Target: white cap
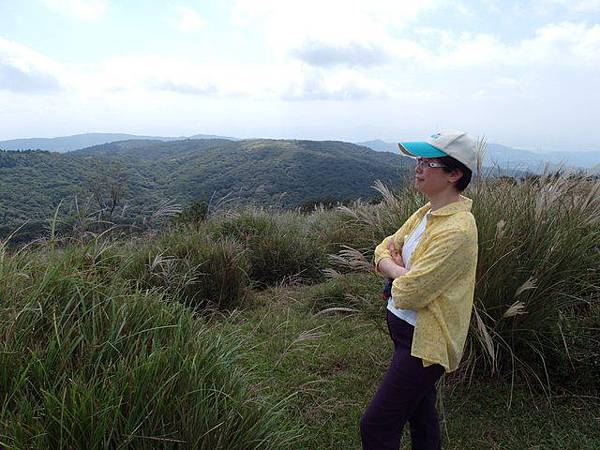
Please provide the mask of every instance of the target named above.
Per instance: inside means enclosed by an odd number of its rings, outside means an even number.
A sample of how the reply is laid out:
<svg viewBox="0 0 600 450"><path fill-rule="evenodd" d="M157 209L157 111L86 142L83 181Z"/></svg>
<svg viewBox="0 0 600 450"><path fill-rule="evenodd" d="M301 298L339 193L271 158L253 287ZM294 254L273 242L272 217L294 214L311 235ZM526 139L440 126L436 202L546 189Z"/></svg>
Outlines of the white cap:
<svg viewBox="0 0 600 450"><path fill-rule="evenodd" d="M437 157L450 156L462 163L475 174L477 167L477 156L474 142L465 132L451 131L442 131L432 135L424 141L418 142L405 142L397 144L401 151L405 154L412 157L420 157L433 158Z"/></svg>

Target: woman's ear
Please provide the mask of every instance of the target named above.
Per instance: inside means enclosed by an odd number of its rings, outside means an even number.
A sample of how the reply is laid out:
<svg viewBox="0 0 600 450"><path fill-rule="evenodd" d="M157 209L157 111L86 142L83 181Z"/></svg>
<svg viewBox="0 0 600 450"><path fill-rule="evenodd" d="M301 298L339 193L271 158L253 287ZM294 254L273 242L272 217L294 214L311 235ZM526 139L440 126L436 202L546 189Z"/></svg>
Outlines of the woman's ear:
<svg viewBox="0 0 600 450"><path fill-rule="evenodd" d="M463 173L460 169L456 168L454 169L453 169L449 176L448 181L451 183L455 183L462 178L463 174Z"/></svg>

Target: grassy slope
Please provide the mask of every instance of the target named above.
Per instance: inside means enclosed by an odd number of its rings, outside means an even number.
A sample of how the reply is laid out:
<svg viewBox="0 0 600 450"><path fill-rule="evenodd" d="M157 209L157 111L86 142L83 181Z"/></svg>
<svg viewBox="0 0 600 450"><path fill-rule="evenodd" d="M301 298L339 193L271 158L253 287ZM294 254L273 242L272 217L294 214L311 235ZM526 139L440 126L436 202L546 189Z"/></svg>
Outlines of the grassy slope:
<svg viewBox="0 0 600 450"><path fill-rule="evenodd" d="M233 314L226 320L217 321L215 327L237 329L247 336L245 364L258 372L264 391L283 397L290 396L289 417L306 427L298 449L360 449L358 426L360 417L375 390L391 356L391 344L385 332L384 309L381 305L381 320L376 322L360 314L315 316L309 311L315 287L273 289L261 294L254 308ZM441 397L442 422L445 449L600 449L600 400L572 395L557 396L550 402L541 394L531 393L526 386L516 386L511 395L510 383L475 380L470 385L446 378ZM405 432L402 449L410 448L409 436Z"/></svg>

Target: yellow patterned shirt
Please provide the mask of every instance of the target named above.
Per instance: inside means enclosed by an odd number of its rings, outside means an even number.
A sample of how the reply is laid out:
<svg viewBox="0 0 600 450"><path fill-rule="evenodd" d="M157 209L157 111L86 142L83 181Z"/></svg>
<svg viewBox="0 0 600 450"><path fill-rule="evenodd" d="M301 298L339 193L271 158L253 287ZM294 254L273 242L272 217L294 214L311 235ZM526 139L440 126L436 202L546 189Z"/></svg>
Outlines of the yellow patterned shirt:
<svg viewBox="0 0 600 450"><path fill-rule="evenodd" d="M477 227L471 211L472 201L461 195L461 200L450 204L431 212L426 228L411 258L411 268L405 275L395 279L392 286L392 297L396 308L412 309L418 313L414 333L411 354L423 360L423 365L440 364L449 372L456 370L461 359L468 331L473 303L478 247ZM401 251L405 239L416 227L431 206L429 202L413 214L394 235L386 237L375 249L374 260L376 268L380 261L391 256L387 248L388 243L391 238L397 250Z"/></svg>

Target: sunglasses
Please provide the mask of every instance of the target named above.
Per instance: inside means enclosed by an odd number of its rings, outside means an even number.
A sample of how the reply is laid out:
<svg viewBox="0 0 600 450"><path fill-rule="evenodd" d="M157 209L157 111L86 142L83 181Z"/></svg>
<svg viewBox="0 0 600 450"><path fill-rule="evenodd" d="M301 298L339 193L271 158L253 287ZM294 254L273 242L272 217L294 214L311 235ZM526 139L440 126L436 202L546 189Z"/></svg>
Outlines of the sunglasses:
<svg viewBox="0 0 600 450"><path fill-rule="evenodd" d="M432 168L444 168L447 167L443 164L438 162L425 160L422 158L417 158L416 161L416 166L421 168L426 166Z"/></svg>

